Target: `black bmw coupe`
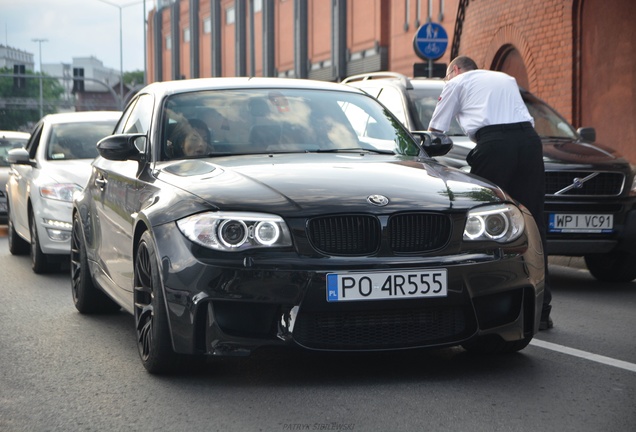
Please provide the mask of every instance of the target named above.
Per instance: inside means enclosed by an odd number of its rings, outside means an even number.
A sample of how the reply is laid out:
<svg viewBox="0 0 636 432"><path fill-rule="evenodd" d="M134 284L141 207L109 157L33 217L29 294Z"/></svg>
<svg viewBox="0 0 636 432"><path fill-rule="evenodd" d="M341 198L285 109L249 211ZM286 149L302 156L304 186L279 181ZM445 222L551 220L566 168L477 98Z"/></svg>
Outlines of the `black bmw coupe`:
<svg viewBox="0 0 636 432"><path fill-rule="evenodd" d="M526 347L538 329L544 286L544 258L538 233L530 213L493 184L456 169L443 166L430 158L448 152L452 144L447 136L406 130L387 109L358 89L334 83L272 78L216 78L155 83L138 92L124 111L113 135L101 140L86 188L74 197L71 266L73 300L80 313L101 313L122 308L134 316L139 351L144 368L155 374L177 370L183 357L245 355L262 346L299 346L310 350L367 351L454 346L481 352L514 352Z"/></svg>

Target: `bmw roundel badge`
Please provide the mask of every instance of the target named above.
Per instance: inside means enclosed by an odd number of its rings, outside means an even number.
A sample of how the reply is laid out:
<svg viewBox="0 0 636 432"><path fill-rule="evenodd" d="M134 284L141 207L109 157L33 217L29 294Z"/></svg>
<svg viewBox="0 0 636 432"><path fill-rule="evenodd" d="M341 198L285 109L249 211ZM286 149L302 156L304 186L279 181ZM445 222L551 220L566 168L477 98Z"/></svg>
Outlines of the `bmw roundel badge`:
<svg viewBox="0 0 636 432"><path fill-rule="evenodd" d="M367 197L367 201L372 204L378 206L384 206L388 205L389 201L389 199L383 195L375 194Z"/></svg>

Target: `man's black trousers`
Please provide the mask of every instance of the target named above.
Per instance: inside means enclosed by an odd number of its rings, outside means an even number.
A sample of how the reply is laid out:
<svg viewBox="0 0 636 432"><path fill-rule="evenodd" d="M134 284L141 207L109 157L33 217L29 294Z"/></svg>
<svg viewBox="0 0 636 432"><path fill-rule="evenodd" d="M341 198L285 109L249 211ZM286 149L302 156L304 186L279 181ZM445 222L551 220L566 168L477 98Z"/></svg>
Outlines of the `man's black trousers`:
<svg viewBox="0 0 636 432"><path fill-rule="evenodd" d="M467 160L471 167L471 172L496 184L527 208L533 216L539 229L543 243L546 273L544 300L542 315L546 317L550 314L551 292L548 279L548 267L546 237L546 226L544 214L545 188L545 174L541 139L529 122L511 124L486 126L477 132L477 145L468 155Z"/></svg>

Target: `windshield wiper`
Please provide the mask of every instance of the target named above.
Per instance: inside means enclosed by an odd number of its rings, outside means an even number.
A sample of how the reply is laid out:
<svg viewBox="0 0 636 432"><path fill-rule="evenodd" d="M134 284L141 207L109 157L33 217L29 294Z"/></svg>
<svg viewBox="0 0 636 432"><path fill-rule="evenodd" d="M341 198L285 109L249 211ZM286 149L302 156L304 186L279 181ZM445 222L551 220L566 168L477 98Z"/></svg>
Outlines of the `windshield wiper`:
<svg viewBox="0 0 636 432"><path fill-rule="evenodd" d="M363 148L357 147L359 148L344 148L322 149L308 150L305 152L309 153L313 152L318 153L355 153L357 152L372 153L388 155L394 155L395 152L388 150L384 150L372 148Z"/></svg>

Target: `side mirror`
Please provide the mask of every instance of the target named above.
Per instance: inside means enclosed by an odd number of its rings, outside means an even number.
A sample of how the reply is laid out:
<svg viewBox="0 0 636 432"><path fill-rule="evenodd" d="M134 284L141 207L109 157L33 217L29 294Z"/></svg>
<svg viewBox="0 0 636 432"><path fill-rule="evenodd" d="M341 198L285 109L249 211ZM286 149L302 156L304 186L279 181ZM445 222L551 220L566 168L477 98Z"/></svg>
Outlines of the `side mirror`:
<svg viewBox="0 0 636 432"><path fill-rule="evenodd" d="M145 149L146 136L142 134L121 134L119 135L112 135L104 138L97 143L97 148L100 155L106 159L115 161L136 160L141 160Z"/></svg>
<svg viewBox="0 0 636 432"><path fill-rule="evenodd" d="M591 127L582 127L577 130L577 132L582 140L587 142L592 143L596 141L596 135L595 128Z"/></svg>
<svg viewBox="0 0 636 432"><path fill-rule="evenodd" d="M29 154L27 150L21 147L19 148L14 148L8 151L6 159L9 164L30 165L34 164L31 162Z"/></svg>
<svg viewBox="0 0 636 432"><path fill-rule="evenodd" d="M420 138L421 142L421 145L428 155L432 157L445 155L450 151L453 146L453 143L450 137L443 133L427 131L411 131L412 134Z"/></svg>

